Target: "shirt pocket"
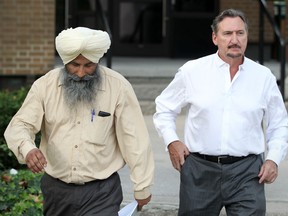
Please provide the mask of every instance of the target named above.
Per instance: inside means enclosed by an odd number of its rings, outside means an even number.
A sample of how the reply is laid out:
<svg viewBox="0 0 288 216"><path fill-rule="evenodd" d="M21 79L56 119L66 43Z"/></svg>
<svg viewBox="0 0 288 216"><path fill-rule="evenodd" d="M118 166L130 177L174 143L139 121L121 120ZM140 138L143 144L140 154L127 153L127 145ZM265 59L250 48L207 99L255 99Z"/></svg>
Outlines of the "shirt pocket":
<svg viewBox="0 0 288 216"><path fill-rule="evenodd" d="M83 129L82 138L86 144L87 143L97 145L106 145L108 139L111 133L113 133L113 120L112 116L103 117L99 116L95 116L93 120L86 123Z"/></svg>

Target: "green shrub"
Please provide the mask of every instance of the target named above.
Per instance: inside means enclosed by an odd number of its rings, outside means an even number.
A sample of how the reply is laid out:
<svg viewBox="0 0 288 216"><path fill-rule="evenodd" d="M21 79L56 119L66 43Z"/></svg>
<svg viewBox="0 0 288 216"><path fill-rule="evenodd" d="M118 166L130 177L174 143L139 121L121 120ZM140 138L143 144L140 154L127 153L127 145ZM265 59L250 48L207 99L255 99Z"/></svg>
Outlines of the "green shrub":
<svg viewBox="0 0 288 216"><path fill-rule="evenodd" d="M22 88L18 90L12 91L11 91L6 90L0 91L0 170L3 170L13 168L19 168L23 167L23 165L21 166L14 155L8 148L5 140L3 135L5 130L11 119L16 113L21 106L26 96L29 89L27 86L26 88Z"/></svg>
<svg viewBox="0 0 288 216"><path fill-rule="evenodd" d="M21 170L15 175L11 175L8 171L0 172L1 179L0 184L0 215L7 216L38 216L42 215L42 211L43 197L40 188L39 184L42 174L34 174L29 170Z"/></svg>
<svg viewBox="0 0 288 216"><path fill-rule="evenodd" d="M34 174L29 170L26 169L26 165L19 164L17 159L11 150L10 151L4 138L4 132L12 117L14 116L21 106L29 90L29 87L24 87L20 89L12 91L4 90L0 91L0 178L0 216L35 216L42 215L42 211L43 197L40 191L40 182L41 174ZM18 169L20 170L17 175L12 175L7 171L12 168ZM36 145L38 146L40 142L40 133L36 135Z"/></svg>

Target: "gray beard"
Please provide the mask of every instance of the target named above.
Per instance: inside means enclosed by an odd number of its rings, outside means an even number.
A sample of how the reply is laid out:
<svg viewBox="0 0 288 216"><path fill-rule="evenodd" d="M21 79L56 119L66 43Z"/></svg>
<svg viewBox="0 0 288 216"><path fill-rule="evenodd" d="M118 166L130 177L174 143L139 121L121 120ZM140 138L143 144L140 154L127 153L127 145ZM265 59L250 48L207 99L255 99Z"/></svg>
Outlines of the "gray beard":
<svg viewBox="0 0 288 216"><path fill-rule="evenodd" d="M68 108L72 110L76 108L76 110L79 105L85 105L91 107L92 107L96 100L97 90L97 86L99 86L101 82L101 79L99 71L98 65L95 71L92 75L85 75L85 76L81 78L76 75L70 74L67 70L66 68L63 68L61 72L61 77L63 84L64 94L64 98L68 106Z"/></svg>
<svg viewBox="0 0 288 216"><path fill-rule="evenodd" d="M229 54L228 52L227 56L231 58L238 58L244 56L241 54L236 54L238 55Z"/></svg>

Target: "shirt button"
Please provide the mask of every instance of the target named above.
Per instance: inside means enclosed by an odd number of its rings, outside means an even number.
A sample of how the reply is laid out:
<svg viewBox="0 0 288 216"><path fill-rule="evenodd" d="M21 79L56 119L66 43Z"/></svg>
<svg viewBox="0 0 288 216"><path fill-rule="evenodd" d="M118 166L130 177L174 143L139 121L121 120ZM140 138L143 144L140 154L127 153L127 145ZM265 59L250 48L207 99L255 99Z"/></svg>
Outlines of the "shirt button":
<svg viewBox="0 0 288 216"><path fill-rule="evenodd" d="M78 148L78 145L75 145L75 148Z"/></svg>

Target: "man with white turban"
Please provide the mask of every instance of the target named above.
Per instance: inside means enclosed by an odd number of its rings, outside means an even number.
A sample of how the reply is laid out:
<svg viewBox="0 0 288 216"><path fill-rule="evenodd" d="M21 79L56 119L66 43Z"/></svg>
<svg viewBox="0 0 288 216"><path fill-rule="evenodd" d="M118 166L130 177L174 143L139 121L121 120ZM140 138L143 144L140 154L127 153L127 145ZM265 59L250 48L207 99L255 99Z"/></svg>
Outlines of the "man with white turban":
<svg viewBox="0 0 288 216"><path fill-rule="evenodd" d="M56 48L64 64L65 65L75 59L80 54L94 63L98 63L100 58L106 53L110 46L111 42L108 33L100 30L94 30L87 28L83 27L79 27L74 29L70 28L71 29L63 30L56 38Z"/></svg>
<svg viewBox="0 0 288 216"><path fill-rule="evenodd" d="M10 122L4 134L9 148L13 151L20 163L26 163L29 169L35 173L44 172L41 182L41 188L44 198L44 204L43 211L46 216L86 215L117 216L123 198L121 184L118 172L126 163L130 170L131 180L134 184L134 196L138 204L138 211L151 200L150 187L153 181L154 173L154 162L150 144L149 136L139 104L131 85L121 74L99 64L99 61L108 50L111 42L107 32L81 27L64 30L56 38L56 48L64 64L64 68L55 68L34 82L22 106ZM41 141L39 147L35 143L35 135L41 130Z"/></svg>

